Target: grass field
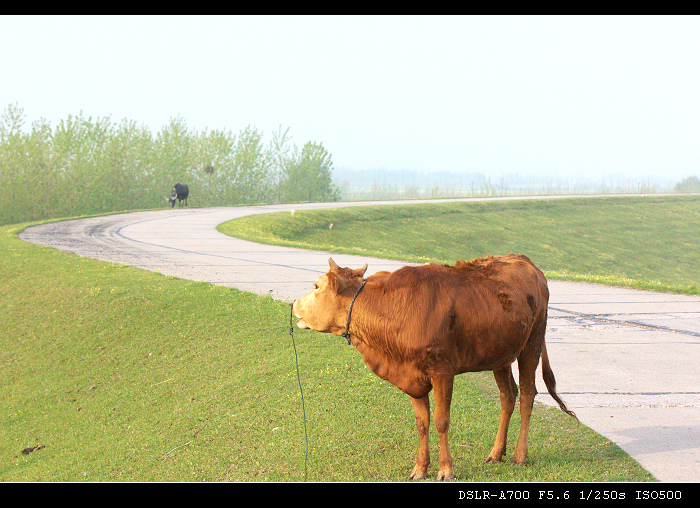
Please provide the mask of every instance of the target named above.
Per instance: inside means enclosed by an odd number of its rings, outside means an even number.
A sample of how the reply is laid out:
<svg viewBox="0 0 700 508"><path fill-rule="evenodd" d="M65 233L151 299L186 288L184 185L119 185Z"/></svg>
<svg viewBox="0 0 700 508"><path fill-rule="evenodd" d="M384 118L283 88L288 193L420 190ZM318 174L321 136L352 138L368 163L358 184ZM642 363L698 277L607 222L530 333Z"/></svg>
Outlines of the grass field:
<svg viewBox="0 0 700 508"><path fill-rule="evenodd" d="M289 305L227 288L173 278L124 266L97 261L26 243L16 238L23 225L0 227L0 312L4 320L0 337L0 481L303 481L305 464L304 422L292 341L289 335ZM406 481L415 461L417 438L412 407L407 396L370 373L357 353L341 339L298 329L294 334L304 395L308 433L308 481ZM484 464L497 429L499 399L490 373L459 376L456 381L450 435L458 481L649 481L654 479L617 446L554 408L537 405L532 419L529 466ZM509 452L513 453L519 418L513 415ZM431 453L437 458L437 438L432 430ZM437 464L429 472L437 475Z"/></svg>
<svg viewBox="0 0 700 508"><path fill-rule="evenodd" d="M287 212L249 216L222 224L218 230L230 235L259 242L417 262L435 261L450 264L459 259L470 259L490 254L522 253L528 255L550 278L601 283L645 289L700 295L700 196L622 197L484 201L365 207Z"/></svg>

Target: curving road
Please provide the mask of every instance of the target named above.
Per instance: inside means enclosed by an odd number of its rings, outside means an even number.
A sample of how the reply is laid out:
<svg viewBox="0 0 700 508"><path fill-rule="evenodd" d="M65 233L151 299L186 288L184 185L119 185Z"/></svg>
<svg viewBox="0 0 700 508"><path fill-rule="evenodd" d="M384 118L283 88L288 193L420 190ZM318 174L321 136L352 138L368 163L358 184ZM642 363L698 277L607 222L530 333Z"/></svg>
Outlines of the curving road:
<svg viewBox="0 0 700 508"><path fill-rule="evenodd" d="M584 423L616 443L661 481L700 482L700 377L696 374L700 355L700 297L632 290L587 284L550 281L550 301L547 343L560 394ZM252 207L184 209L139 212L51 223L29 228L19 236L26 241L109 262L125 264L182 278L221 284L287 301L307 293L316 277L327 270L329 253L262 245L225 236L214 229L221 222L246 215L291 210L290 205ZM340 266L357 267L369 263L368 275L380 270L394 270L406 263L358 256L332 254ZM293 205L297 209L376 205L381 202ZM538 401L555 406L538 374Z"/></svg>

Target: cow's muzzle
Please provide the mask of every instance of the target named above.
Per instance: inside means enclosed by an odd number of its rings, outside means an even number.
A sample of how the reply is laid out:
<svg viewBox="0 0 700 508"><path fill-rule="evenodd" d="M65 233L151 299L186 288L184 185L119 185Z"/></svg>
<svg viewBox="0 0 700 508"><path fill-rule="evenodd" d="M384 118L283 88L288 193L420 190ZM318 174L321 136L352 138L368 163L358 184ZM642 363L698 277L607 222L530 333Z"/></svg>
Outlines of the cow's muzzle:
<svg viewBox="0 0 700 508"><path fill-rule="evenodd" d="M297 322L296 323L298 328L303 329L308 329L309 327L300 315L299 316L298 310L296 305L297 301L298 300L293 300L295 301L290 304L292 307L292 312L293 316L297 318Z"/></svg>

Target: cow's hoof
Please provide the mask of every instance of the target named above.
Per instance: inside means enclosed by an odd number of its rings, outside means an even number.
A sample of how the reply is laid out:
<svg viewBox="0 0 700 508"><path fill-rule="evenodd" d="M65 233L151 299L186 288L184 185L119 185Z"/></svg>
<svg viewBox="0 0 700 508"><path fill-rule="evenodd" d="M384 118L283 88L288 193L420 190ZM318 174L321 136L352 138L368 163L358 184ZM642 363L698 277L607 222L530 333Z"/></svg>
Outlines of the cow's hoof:
<svg viewBox="0 0 700 508"><path fill-rule="evenodd" d="M427 466L420 466L416 465L413 470L409 478L409 479L414 480L419 480L425 478L427 475Z"/></svg>
<svg viewBox="0 0 700 508"><path fill-rule="evenodd" d="M450 468L451 469L441 470L439 471L437 479L439 481L449 481L454 479L455 475L452 469Z"/></svg>
<svg viewBox="0 0 700 508"><path fill-rule="evenodd" d="M485 463L499 463L503 462L501 457L494 457L490 455L489 455L486 460Z"/></svg>

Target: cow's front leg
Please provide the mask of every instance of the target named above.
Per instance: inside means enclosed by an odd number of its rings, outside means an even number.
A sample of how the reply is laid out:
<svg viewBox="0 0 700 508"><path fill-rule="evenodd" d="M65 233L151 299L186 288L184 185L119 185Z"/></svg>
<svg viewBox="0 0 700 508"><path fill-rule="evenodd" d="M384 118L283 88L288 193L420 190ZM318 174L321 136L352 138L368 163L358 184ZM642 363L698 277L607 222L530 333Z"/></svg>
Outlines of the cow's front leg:
<svg viewBox="0 0 700 508"><path fill-rule="evenodd" d="M455 478L453 467L453 460L449 448L448 437L448 433L450 421L450 409L453 387L453 376L446 376L436 379L432 379L435 401L434 422L439 436L440 442L439 465L438 480L450 480Z"/></svg>
<svg viewBox="0 0 700 508"><path fill-rule="evenodd" d="M418 452L415 466L410 476L411 480L418 480L427 476L427 470L430 463L429 448L429 434L430 418L429 397L427 395L422 398L418 399L410 397L414 408L418 433L419 439Z"/></svg>

